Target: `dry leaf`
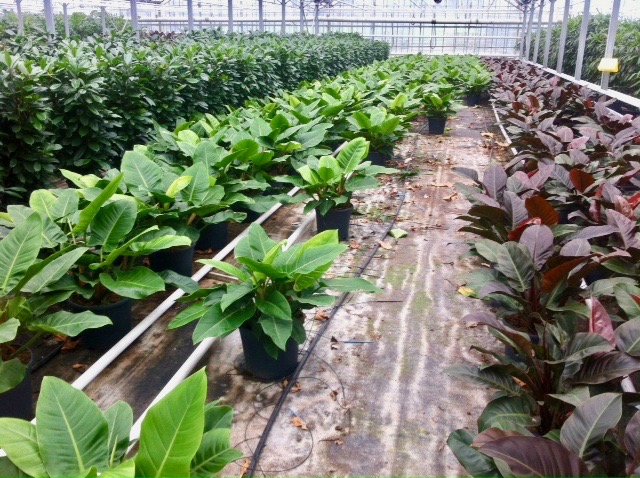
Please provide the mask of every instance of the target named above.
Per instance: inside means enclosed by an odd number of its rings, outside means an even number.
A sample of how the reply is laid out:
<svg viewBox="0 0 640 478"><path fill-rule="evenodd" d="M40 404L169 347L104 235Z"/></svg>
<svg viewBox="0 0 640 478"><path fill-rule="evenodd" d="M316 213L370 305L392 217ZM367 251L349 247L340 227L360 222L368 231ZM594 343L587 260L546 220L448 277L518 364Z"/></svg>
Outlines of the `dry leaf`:
<svg viewBox="0 0 640 478"><path fill-rule="evenodd" d="M75 363L77 364L72 365L72 369L80 373L84 373L88 368L88 365L79 363Z"/></svg>
<svg viewBox="0 0 640 478"><path fill-rule="evenodd" d="M454 192L454 193L450 195L443 198L443 200L448 201L452 201L453 198L457 196L457 192Z"/></svg>
<svg viewBox="0 0 640 478"><path fill-rule="evenodd" d="M302 389L302 388L299 382L296 382L292 388L290 389L291 393L297 393L301 391Z"/></svg>
<svg viewBox="0 0 640 478"><path fill-rule="evenodd" d="M292 420L292 424L295 426L304 430L308 430L306 423L303 420L296 416Z"/></svg>
<svg viewBox="0 0 640 478"><path fill-rule="evenodd" d="M342 439L338 439L337 441L336 439L334 443L339 446L342 445L343 445L344 441Z"/></svg>
<svg viewBox="0 0 640 478"><path fill-rule="evenodd" d="M321 322L329 319L329 317L325 310L318 310L315 315L314 318L314 320L321 321Z"/></svg>
<svg viewBox="0 0 640 478"><path fill-rule="evenodd" d="M431 183L431 186L436 187L453 187L453 184L449 183L437 183L433 182L435 183Z"/></svg>
<svg viewBox="0 0 640 478"><path fill-rule="evenodd" d="M510 146L510 144L506 142L497 142L497 144L498 146L503 147L505 148Z"/></svg>
<svg viewBox="0 0 640 478"><path fill-rule="evenodd" d="M393 246L387 242L383 241L379 241L379 245L384 249L389 250L393 249Z"/></svg>
<svg viewBox="0 0 640 478"><path fill-rule="evenodd" d="M75 340L67 339L64 344L61 350L63 352L71 351L72 350L76 349L80 342L80 340Z"/></svg>
<svg viewBox="0 0 640 478"><path fill-rule="evenodd" d="M333 335L330 340L331 344L331 348L332 350L336 350L338 348L337 345L338 341Z"/></svg>
<svg viewBox="0 0 640 478"><path fill-rule="evenodd" d="M333 401L337 401L338 392L334 390L332 390L330 394L330 396Z"/></svg>
<svg viewBox="0 0 640 478"><path fill-rule="evenodd" d="M494 133L486 132L482 132L481 134L483 137L490 138L490 139L494 138L495 134Z"/></svg>
<svg viewBox="0 0 640 478"><path fill-rule="evenodd" d="M359 249L361 247L360 243L357 242L353 240L351 240L349 244L349 247L352 249Z"/></svg>
<svg viewBox="0 0 640 478"><path fill-rule="evenodd" d="M242 465L241 471L239 476L241 478L246 475L247 472L250 465L250 461L247 457L247 459L245 459Z"/></svg>

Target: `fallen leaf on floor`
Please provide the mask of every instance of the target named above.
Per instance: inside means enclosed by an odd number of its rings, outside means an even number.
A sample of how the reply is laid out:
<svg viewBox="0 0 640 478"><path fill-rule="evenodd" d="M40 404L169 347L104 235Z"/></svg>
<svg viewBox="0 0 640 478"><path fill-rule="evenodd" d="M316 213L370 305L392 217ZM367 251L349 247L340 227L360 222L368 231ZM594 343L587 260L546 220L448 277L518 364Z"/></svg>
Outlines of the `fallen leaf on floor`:
<svg viewBox="0 0 640 478"><path fill-rule="evenodd" d="M387 242L383 241L379 241L379 245L384 249L389 250L393 249L393 246Z"/></svg>
<svg viewBox="0 0 640 478"><path fill-rule="evenodd" d="M349 247L352 249L358 249L362 246L357 241L351 240L349 243Z"/></svg>
<svg viewBox="0 0 640 478"><path fill-rule="evenodd" d="M66 341L68 337L66 335L62 334L55 334L54 333L53 338L56 342L64 342Z"/></svg>
<svg viewBox="0 0 640 478"><path fill-rule="evenodd" d="M495 134L493 133L487 132L483 132L480 134L484 137L489 138L494 138Z"/></svg>
<svg viewBox="0 0 640 478"><path fill-rule="evenodd" d="M242 465L241 471L239 476L241 477L245 476L247 472L250 465L250 461L247 457L247 459L245 459Z"/></svg>
<svg viewBox="0 0 640 478"><path fill-rule="evenodd" d="M317 311L314 317L314 320L319 321L324 321L329 319L329 317L325 310L320 310L318 311Z"/></svg>
<svg viewBox="0 0 640 478"><path fill-rule="evenodd" d="M61 352L65 352L73 350L77 348L80 342L80 340L75 340L67 339L62 347Z"/></svg>
<svg viewBox="0 0 640 478"><path fill-rule="evenodd" d="M330 396L333 401L337 401L338 392L334 390L332 390L330 394Z"/></svg>
<svg viewBox="0 0 640 478"><path fill-rule="evenodd" d="M72 369L80 373L84 373L88 368L88 365L79 363L75 363L77 364L72 365Z"/></svg>
<svg viewBox="0 0 640 478"><path fill-rule="evenodd" d="M297 393L301 391L302 389L302 388L299 382L296 382L292 388L290 389L291 393Z"/></svg>
<svg viewBox="0 0 640 478"><path fill-rule="evenodd" d="M453 187L453 184L449 183L437 183L433 182L435 183L431 183L431 186L436 187Z"/></svg>
<svg viewBox="0 0 640 478"><path fill-rule="evenodd" d="M338 341L333 335L330 340L331 344L331 346L330 346L332 350L337 350L338 347L337 346Z"/></svg>
<svg viewBox="0 0 640 478"><path fill-rule="evenodd" d="M454 193L450 195L443 198L443 200L447 201L451 201L457 196L457 192L454 192Z"/></svg>
<svg viewBox="0 0 640 478"><path fill-rule="evenodd" d="M426 194L422 197L426 199L430 198L430 196Z"/></svg>
<svg viewBox="0 0 640 478"><path fill-rule="evenodd" d="M337 441L336 439L334 443L339 446L342 445L343 445L344 441L342 439L338 439Z"/></svg>
<svg viewBox="0 0 640 478"><path fill-rule="evenodd" d="M306 424L303 420L298 417L293 417L292 422L293 425L304 430L308 430L308 428Z"/></svg>
<svg viewBox="0 0 640 478"><path fill-rule="evenodd" d="M466 287L459 287L458 290L458 292L462 295L466 297L476 297L476 294L474 290L470 288Z"/></svg>
<svg viewBox="0 0 640 478"><path fill-rule="evenodd" d="M501 147L504 147L505 148L510 146L510 144L505 142L497 142L497 145Z"/></svg>
<svg viewBox="0 0 640 478"><path fill-rule="evenodd" d="M404 230L400 228L395 228L390 231L390 234L393 238L398 239L404 237L406 237L408 235L407 231Z"/></svg>

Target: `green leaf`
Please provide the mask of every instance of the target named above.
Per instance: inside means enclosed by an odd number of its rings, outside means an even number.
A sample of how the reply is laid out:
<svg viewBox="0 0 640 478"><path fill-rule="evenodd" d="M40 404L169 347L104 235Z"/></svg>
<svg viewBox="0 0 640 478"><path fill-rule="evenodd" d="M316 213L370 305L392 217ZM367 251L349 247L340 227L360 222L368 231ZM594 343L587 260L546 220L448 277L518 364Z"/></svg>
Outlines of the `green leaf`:
<svg viewBox="0 0 640 478"><path fill-rule="evenodd" d="M640 357L640 317L623 323L615 330L616 342L617 348L626 353L635 357Z"/></svg>
<svg viewBox="0 0 640 478"><path fill-rule="evenodd" d="M517 430L523 427L532 426L536 424L533 418L536 413L536 408L535 403L527 395L519 397L501 397L489 402L478 419L478 430L481 432L490 428L497 428L503 430Z"/></svg>
<svg viewBox="0 0 640 478"><path fill-rule="evenodd" d="M42 222L38 214L33 214L28 217L26 221L10 231L8 235L0 241L0 296L6 295L15 285L19 283L21 276L37 259L40 249L42 241Z"/></svg>
<svg viewBox="0 0 640 478"><path fill-rule="evenodd" d="M282 350L286 350L286 345L289 338L291 337L293 325L293 319L290 317L286 319L263 314L259 319L258 322L261 326L265 334L269 336L277 347Z"/></svg>
<svg viewBox="0 0 640 478"><path fill-rule="evenodd" d="M192 178L188 185L181 192L181 199L189 204L199 205L202 204L208 193L210 185L210 179L209 172L203 163L196 163L184 171L183 175L188 176Z"/></svg>
<svg viewBox="0 0 640 478"><path fill-rule="evenodd" d="M485 386L489 386L496 389L504 391L511 395L515 396L520 395L521 391L520 387L513 381L512 377L504 374L490 366L482 369L475 366L461 364L449 367L444 370L447 374L452 375L465 381Z"/></svg>
<svg viewBox="0 0 640 478"><path fill-rule="evenodd" d="M408 236L408 232L400 228L395 228L390 231L390 235L394 238L398 239L401 238Z"/></svg>
<svg viewBox="0 0 640 478"><path fill-rule="evenodd" d="M616 426L622 415L622 393L602 393L585 401L577 407L561 428L561 443L582 458L588 448L603 439L608 430Z"/></svg>
<svg viewBox="0 0 640 478"><path fill-rule="evenodd" d="M198 282L194 281L191 277L187 277L177 273L171 270L166 270L159 273L159 275L165 283L181 289L188 294L194 293L200 289Z"/></svg>
<svg viewBox="0 0 640 478"><path fill-rule="evenodd" d="M52 212L53 205L56 201L56 197L49 190L43 189L32 191L29 200L29 206L35 211L52 220L56 220Z"/></svg>
<svg viewBox="0 0 640 478"><path fill-rule="evenodd" d="M534 266L528 249L524 246L520 244L512 242L507 242L499 247L496 255L497 263L497 269L510 279L511 284L520 292L528 290L531 285L531 281L534 276Z"/></svg>
<svg viewBox="0 0 640 478"><path fill-rule="evenodd" d="M205 372L201 369L179 385L149 410L142 423L139 447L139 451L135 458L136 470L136 476L147 477L189 477L191 461L198 450L201 442L204 425L204 403L206 398L207 380Z"/></svg>
<svg viewBox="0 0 640 478"><path fill-rule="evenodd" d="M247 257L258 261L262 261L267 253L278 243L274 240L270 239L264 230L260 225L254 223L249 226L248 235L241 240L237 245L235 249L235 257L238 258Z"/></svg>
<svg viewBox="0 0 640 478"><path fill-rule="evenodd" d="M48 475L39 452L35 425L27 421L14 418L0 418L0 448L2 448L12 462L22 471L28 475L36 477L43 477Z"/></svg>
<svg viewBox="0 0 640 478"><path fill-rule="evenodd" d="M321 279L323 284L330 289L342 292L349 292L358 290L370 293L378 293L382 290L365 279L359 278L355 278L343 277L345 278Z"/></svg>
<svg viewBox="0 0 640 478"><path fill-rule="evenodd" d="M231 448L230 441L231 430L227 429L214 429L205 433L202 438L202 442L191 464L191 477L210 477L221 471L226 465L233 461L240 459L244 454Z"/></svg>
<svg viewBox="0 0 640 478"><path fill-rule="evenodd" d="M21 383L24 378L27 371L27 367L19 359L15 358L7 361L0 360L0 393L6 392Z"/></svg>
<svg viewBox="0 0 640 478"><path fill-rule="evenodd" d="M174 319L168 324L167 329L170 330L178 328L201 318L208 310L210 306L204 302L197 302L197 303L185 309L176 315Z"/></svg>
<svg viewBox="0 0 640 478"><path fill-rule="evenodd" d="M210 266L234 277L242 281L249 280L251 276L246 272L226 262L212 259L205 259L197 261L203 264Z"/></svg>
<svg viewBox="0 0 640 478"><path fill-rule="evenodd" d="M74 337L83 331L89 329L97 328L112 324L111 320L104 316L97 315L90 311L86 311L79 313L73 313L65 311L61 311L39 318L28 325L28 329L43 331L55 334L58 333Z"/></svg>
<svg viewBox="0 0 640 478"><path fill-rule="evenodd" d="M352 172L364 159L367 156L369 148L369 143L363 138L357 138L351 141L339 152L337 159L345 174Z"/></svg>
<svg viewBox="0 0 640 478"><path fill-rule="evenodd" d="M114 249L131 231L136 223L137 215L137 207L133 202L125 200L119 200L102 207L91 222L90 227L90 235L87 244L90 246L101 246L108 251Z"/></svg>
<svg viewBox="0 0 640 478"><path fill-rule="evenodd" d="M316 247L305 249L300 249L299 253L290 256L284 254L276 259L273 263L274 267L291 276L297 275L308 274L318 269L326 266L332 264L335 259L346 250L347 246L342 244L327 244Z"/></svg>
<svg viewBox="0 0 640 478"><path fill-rule="evenodd" d="M116 192L123 177L122 172L115 177L109 183L94 200L89 203L84 209L80 211L78 221L73 228L72 233L77 236L85 232L102 207Z"/></svg>
<svg viewBox="0 0 640 478"><path fill-rule="evenodd" d="M132 194L136 197L144 198L148 196L150 192L155 191L162 182L163 178L163 172L160 166L141 153L134 151L126 151L123 157L121 165L121 170L124 176L124 180Z"/></svg>
<svg viewBox="0 0 640 478"><path fill-rule="evenodd" d="M125 461L121 463L116 467L108 470L100 474L100 478L135 478L135 463L133 459Z"/></svg>
<svg viewBox="0 0 640 478"><path fill-rule="evenodd" d="M162 278L158 274L143 266L139 266L127 271L117 271L115 281L110 274L102 273L99 276L99 280L106 288L120 296L135 299L143 299L157 292L165 291L165 284Z"/></svg>
<svg viewBox="0 0 640 478"><path fill-rule="evenodd" d="M73 189L66 189L61 191L51 208L51 212L54 221L65 218L73 214L78 210L79 200L78 192Z"/></svg>
<svg viewBox="0 0 640 478"><path fill-rule="evenodd" d="M248 281L240 284L231 284L227 285L226 292L220 302L221 310L224 312L227 308L235 303L241 304L242 303L252 302L253 298L252 296L243 300L246 296L253 293L256 289L253 283Z"/></svg>
<svg viewBox="0 0 640 478"><path fill-rule="evenodd" d="M581 404L585 401L590 398L589 386L576 386L567 392L563 394L549 394L548 396L572 405L577 406Z"/></svg>
<svg viewBox="0 0 640 478"><path fill-rule="evenodd" d="M109 433L108 438L109 462L110 467L116 466L123 458L129 446L130 440L130 435L133 422L133 412L130 406L126 403L122 401L118 401L104 412L104 416L107 421Z"/></svg>
<svg viewBox="0 0 640 478"><path fill-rule="evenodd" d="M252 317L255 313L256 309L254 303L239 303L227 308L223 313L219 303L209 308L209 309L198 323L193 333L193 339L194 343L198 343L206 338L222 336L235 330Z"/></svg>
<svg viewBox="0 0 640 478"><path fill-rule="evenodd" d="M501 476L494 464L492 459L482 454L471 446L475 436L467 430L459 429L449 435L447 440L447 444L458 460L469 474L474 477L486 477Z"/></svg>
<svg viewBox="0 0 640 478"><path fill-rule="evenodd" d="M165 195L170 198L175 198L179 192L186 188L191 182L193 178L190 176L185 176L183 175L174 180L167 189Z"/></svg>
<svg viewBox="0 0 640 478"><path fill-rule="evenodd" d="M55 282L64 276L78 260L89 248L84 247L80 247L64 254L58 257L49 263L35 275L22 287L22 291L34 294L39 292L46 287Z"/></svg>
<svg viewBox="0 0 640 478"><path fill-rule="evenodd" d="M61 380L54 377L46 376L43 381L36 411L36 430L41 455L48 474L52 477L84 476L93 465L100 471L108 467L108 424L99 408L81 391Z"/></svg>
<svg viewBox="0 0 640 478"><path fill-rule="evenodd" d="M20 326L20 321L15 318L10 318L5 322L0 324L0 344L12 341L16 337L18 329Z"/></svg>
<svg viewBox="0 0 640 478"><path fill-rule="evenodd" d="M167 236L156 237L148 241L140 242L132 242L129 246L131 252L135 253L136 256L144 255L148 255L158 251L168 249L174 247L190 246L193 242L186 236L167 235Z"/></svg>
<svg viewBox="0 0 640 478"><path fill-rule="evenodd" d="M258 297L256 300L256 307L264 314L282 320L292 320L292 313L290 305L285 296L277 290L272 290L266 297L262 298Z"/></svg>
<svg viewBox="0 0 640 478"><path fill-rule="evenodd" d="M222 429L227 428L231 428L233 420L233 409L231 406L223 405L217 405L217 400L216 402L212 402L205 405L205 425L204 430L209 431L218 428Z"/></svg>

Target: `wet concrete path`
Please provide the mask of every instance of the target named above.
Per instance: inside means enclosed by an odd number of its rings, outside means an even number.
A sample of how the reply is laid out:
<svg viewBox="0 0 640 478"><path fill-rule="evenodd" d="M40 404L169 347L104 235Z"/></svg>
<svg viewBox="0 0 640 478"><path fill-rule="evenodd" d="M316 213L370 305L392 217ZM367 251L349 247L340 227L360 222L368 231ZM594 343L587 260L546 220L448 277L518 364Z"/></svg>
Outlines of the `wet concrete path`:
<svg viewBox="0 0 640 478"><path fill-rule="evenodd" d="M384 289L382 295L355 294L333 319L321 339L314 334L323 320L307 320L310 338L319 342L276 421L259 462L256 476L453 476L466 474L446 445L447 434L460 427L475 428L475 420L490 397L486 388L469 386L443 373L445 367L464 361L477 363L477 353L469 350L473 344L491 348L494 343L486 331L461 322L463 315L483 305L457 292L477 264L465 255L470 235L458 232L463 223L455 219L469 207L465 199L455 193L454 182L465 181L450 169L458 165L482 170L491 159L498 159L505 151L498 144L490 108L463 109L451 123L449 133L442 137L417 134L406 139L395 152L397 161L417 174L390 181L379 190L362 198L355 206L362 214L352 225L351 251L336 268L336 273L353 271L381 238L389 218L394 215L404 193L405 197L396 225L409 233L402 239L385 238L364 276ZM214 352L208 363L212 399L221 396L237 410L234 441L247 456L251 456L283 385L255 383L239 372L241 348L238 337L229 337ZM243 461L228 469L229 473L242 472Z"/></svg>

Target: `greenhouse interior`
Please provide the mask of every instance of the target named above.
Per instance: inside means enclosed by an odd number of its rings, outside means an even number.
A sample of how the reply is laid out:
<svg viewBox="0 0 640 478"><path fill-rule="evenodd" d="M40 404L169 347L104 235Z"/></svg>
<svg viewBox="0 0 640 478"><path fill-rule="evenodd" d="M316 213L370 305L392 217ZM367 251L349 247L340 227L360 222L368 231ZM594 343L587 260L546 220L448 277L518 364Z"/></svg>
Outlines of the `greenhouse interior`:
<svg viewBox="0 0 640 478"><path fill-rule="evenodd" d="M640 463L640 1L631 0L0 0L0 477L411 476L512 477L639 476Z"/></svg>

